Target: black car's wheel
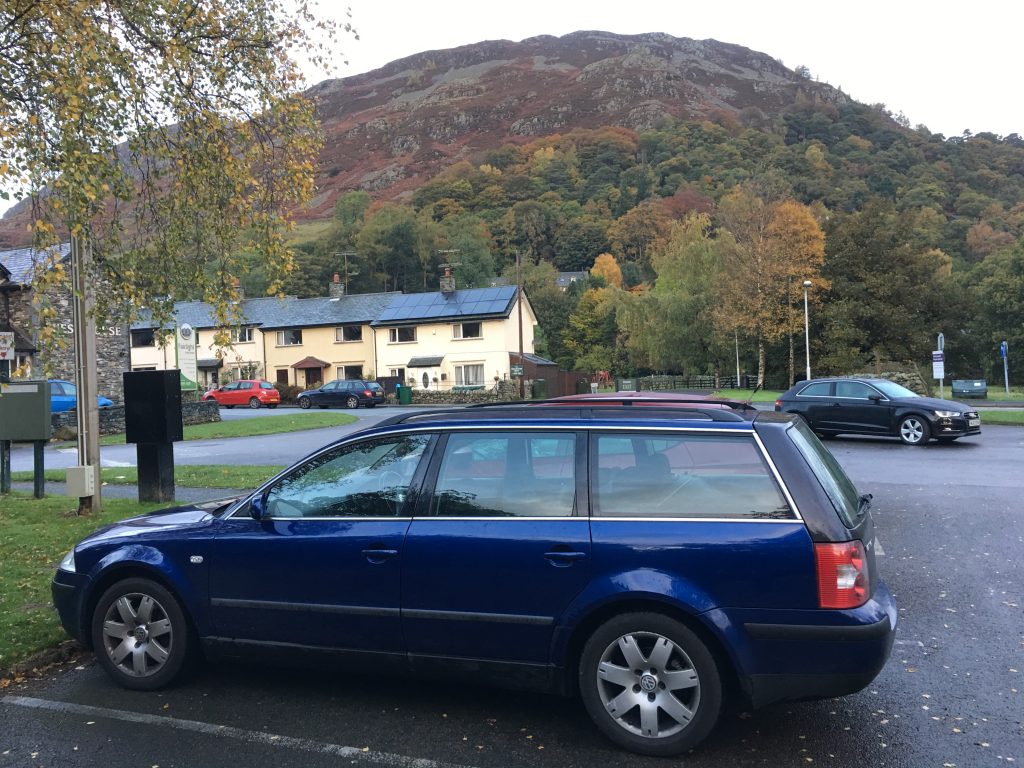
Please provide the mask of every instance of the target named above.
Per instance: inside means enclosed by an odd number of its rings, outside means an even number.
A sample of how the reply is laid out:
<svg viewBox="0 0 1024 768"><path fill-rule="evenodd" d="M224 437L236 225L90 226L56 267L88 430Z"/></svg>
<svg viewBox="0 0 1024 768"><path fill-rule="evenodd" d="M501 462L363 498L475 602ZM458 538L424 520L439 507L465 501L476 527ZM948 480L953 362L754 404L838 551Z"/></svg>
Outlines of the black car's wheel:
<svg viewBox="0 0 1024 768"><path fill-rule="evenodd" d="M258 409L261 407L261 403L257 397L253 397L249 400L248 404L251 409Z"/></svg>
<svg viewBox="0 0 1024 768"><path fill-rule="evenodd" d="M692 748L706 737L717 721L721 707L722 691L720 675L712 655L695 633L678 621L657 613L633 613L616 617L602 625L589 639L584 647L579 666L579 688L586 711L605 735L624 748L646 755L671 756Z"/></svg>
<svg viewBox="0 0 1024 768"><path fill-rule="evenodd" d="M115 584L105 591L97 603L92 618L92 638L97 660L112 679L123 687L138 690L155 690L166 685L179 675L192 651L193 643L188 624L177 599L160 584L144 578L129 578Z"/></svg>
<svg viewBox="0 0 1024 768"><path fill-rule="evenodd" d="M346 407L350 409L354 409L358 408L359 404L357 397L353 396L349 396L346 400Z"/></svg>
<svg viewBox="0 0 1024 768"><path fill-rule="evenodd" d="M930 429L926 420L919 416L913 414L905 417L900 421L898 429L898 434L902 442L909 445L922 445L927 443L930 437Z"/></svg>
<svg viewBox="0 0 1024 768"><path fill-rule="evenodd" d="M298 399L298 404L300 408L305 409L309 409L312 405L310 398L305 396Z"/></svg>

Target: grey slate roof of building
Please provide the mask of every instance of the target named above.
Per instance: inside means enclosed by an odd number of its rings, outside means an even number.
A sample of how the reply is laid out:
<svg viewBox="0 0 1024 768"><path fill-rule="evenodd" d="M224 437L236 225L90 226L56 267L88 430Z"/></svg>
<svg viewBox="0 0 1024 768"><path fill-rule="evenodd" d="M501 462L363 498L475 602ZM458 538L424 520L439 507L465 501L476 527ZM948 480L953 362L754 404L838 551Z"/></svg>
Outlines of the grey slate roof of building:
<svg viewBox="0 0 1024 768"><path fill-rule="evenodd" d="M0 251L0 263L9 275L10 282L21 285L30 285L36 261L42 256L34 248L21 248ZM70 243L63 243L58 248L61 260L67 257L70 253Z"/></svg>
<svg viewBox="0 0 1024 768"><path fill-rule="evenodd" d="M371 325L375 326L411 324L416 322L455 319L508 317L517 292L516 286L500 286L496 287L458 290L450 293L439 292L398 295Z"/></svg>
<svg viewBox="0 0 1024 768"><path fill-rule="evenodd" d="M381 313L399 293L354 294L335 299L320 297L301 299L293 297L262 297L242 300L242 324L258 326L263 330L286 328L370 323ZM179 324L186 323L197 329L216 328L211 305L205 302L192 301L175 303L175 315ZM156 326L149 320L144 318L132 324L133 329L152 328Z"/></svg>

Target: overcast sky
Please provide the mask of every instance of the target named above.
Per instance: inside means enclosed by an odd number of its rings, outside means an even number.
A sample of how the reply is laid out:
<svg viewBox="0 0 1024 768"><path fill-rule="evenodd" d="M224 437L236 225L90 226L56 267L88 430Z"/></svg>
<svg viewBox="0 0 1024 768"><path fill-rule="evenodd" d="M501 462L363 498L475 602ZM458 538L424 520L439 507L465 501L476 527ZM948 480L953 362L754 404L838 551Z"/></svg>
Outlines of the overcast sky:
<svg viewBox="0 0 1024 768"><path fill-rule="evenodd" d="M589 0L585 2L558 0L347 0L320 0L320 14L343 22L349 5L359 41L343 34L338 44L338 63L335 72L307 71L310 85L330 76L341 77L362 73L408 55L495 39L519 40L541 34L561 35L580 30L598 30L624 34L653 32L739 44L780 59L789 69L804 64L818 80L837 86L856 100L869 104L884 103L895 114L903 112L913 125L924 124L933 132L954 136L963 132L1024 133L1024 107L1021 100L1020 30L1024 27L1024 3L1014 0L978 4L937 0L927 3L904 0L861 0L857 2L776 3L748 0L659 0ZM10 204L0 200L0 212Z"/></svg>
<svg viewBox="0 0 1024 768"><path fill-rule="evenodd" d="M988 131L1001 135L1024 132L1021 77L1020 37L1024 16L1024 3L999 1L981 4L937 0L927 3L904 0L846 2L784 3L742 0L659 0L589 0L585 2L557 0L475 0L352 0L345 2L320 1L323 12L342 19L349 4L360 41L343 40L339 46L350 62L347 67L339 63L338 76L358 74L420 51L448 48L490 39L518 40L542 34L561 35L580 30L598 30L624 34L662 32L678 37L715 40L742 45L780 59L789 69L805 64L813 75L867 104L884 103L895 114L902 111L915 126L923 122L930 130L948 136ZM323 79L317 72L310 81Z"/></svg>

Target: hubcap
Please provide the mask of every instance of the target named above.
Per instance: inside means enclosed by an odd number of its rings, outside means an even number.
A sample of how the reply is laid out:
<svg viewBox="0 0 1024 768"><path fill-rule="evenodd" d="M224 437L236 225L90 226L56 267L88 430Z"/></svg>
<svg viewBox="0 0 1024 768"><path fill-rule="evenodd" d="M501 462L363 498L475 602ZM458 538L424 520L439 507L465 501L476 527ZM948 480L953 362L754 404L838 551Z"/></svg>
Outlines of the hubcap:
<svg viewBox="0 0 1024 768"><path fill-rule="evenodd" d="M680 647L669 639L656 633L638 632L622 636L608 646L602 655L597 670L598 693L609 715L627 732L650 738L665 738L680 732L693 720L700 703L700 682L692 661Z"/></svg>
<svg viewBox="0 0 1024 768"><path fill-rule="evenodd" d="M914 443L919 442L923 436L923 426L917 419L908 419L903 422L901 429L901 434L906 441Z"/></svg>
<svg viewBox="0 0 1024 768"><path fill-rule="evenodd" d="M128 675L138 677L151 676L160 670L168 660L173 642L173 635L170 620L162 605L151 596L140 593L130 593L119 598L109 606L104 617L103 630L104 649L108 657L119 670Z"/></svg>

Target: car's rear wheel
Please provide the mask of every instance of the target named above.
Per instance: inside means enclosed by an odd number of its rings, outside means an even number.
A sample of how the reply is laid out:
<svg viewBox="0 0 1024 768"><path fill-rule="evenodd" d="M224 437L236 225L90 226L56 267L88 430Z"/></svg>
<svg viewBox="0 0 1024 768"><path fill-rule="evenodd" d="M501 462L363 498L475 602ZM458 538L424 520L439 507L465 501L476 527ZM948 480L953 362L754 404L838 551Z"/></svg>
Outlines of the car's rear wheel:
<svg viewBox="0 0 1024 768"><path fill-rule="evenodd" d="M927 443L930 437L930 431L928 423L921 417L916 415L908 415L901 420L899 424L898 433L902 442L909 445L922 445Z"/></svg>
<svg viewBox="0 0 1024 768"><path fill-rule="evenodd" d="M311 402L309 397L300 397L298 400L298 404L300 408L305 409L309 409L311 406Z"/></svg>
<svg viewBox="0 0 1024 768"><path fill-rule="evenodd" d="M713 657L699 637L685 625L669 617L654 613L634 613L615 617L597 629L584 646L579 668L579 689L588 714L607 737L624 748L646 755L671 756L692 748L708 735L717 721L721 707L722 689L720 675Z"/></svg>
<svg viewBox="0 0 1024 768"><path fill-rule="evenodd" d="M105 591L97 603L92 618L92 638L97 660L111 678L122 687L138 690L155 690L168 684L181 672L193 649L193 637L178 600L160 584L145 578L129 578L115 584Z"/></svg>
<svg viewBox="0 0 1024 768"><path fill-rule="evenodd" d="M256 397L251 397L248 403L249 407L253 409L258 409L262 406L260 400Z"/></svg>
<svg viewBox="0 0 1024 768"><path fill-rule="evenodd" d="M350 409L358 408L359 404L358 399L354 396L349 396L346 400L346 407Z"/></svg>

